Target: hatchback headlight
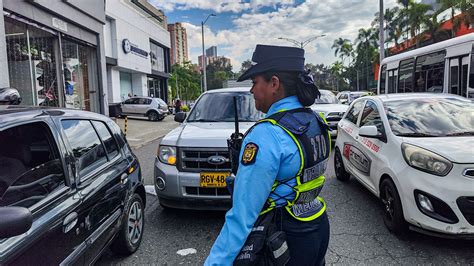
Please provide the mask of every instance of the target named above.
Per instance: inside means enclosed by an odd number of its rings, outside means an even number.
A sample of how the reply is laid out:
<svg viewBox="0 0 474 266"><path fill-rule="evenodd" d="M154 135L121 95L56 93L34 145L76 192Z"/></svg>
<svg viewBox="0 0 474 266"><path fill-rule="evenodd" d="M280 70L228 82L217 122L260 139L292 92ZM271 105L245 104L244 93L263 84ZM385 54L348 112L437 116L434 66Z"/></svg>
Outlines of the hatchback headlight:
<svg viewBox="0 0 474 266"><path fill-rule="evenodd" d="M158 149L158 153L157 155L160 161L163 163L171 165L176 165L177 158L176 157L176 147L170 146L162 146L160 145Z"/></svg>
<svg viewBox="0 0 474 266"><path fill-rule="evenodd" d="M449 173L453 166L451 162L445 158L437 154L422 148L412 145L406 143L402 143L402 153L406 162L412 167L425 172L436 175L441 176L445 176Z"/></svg>

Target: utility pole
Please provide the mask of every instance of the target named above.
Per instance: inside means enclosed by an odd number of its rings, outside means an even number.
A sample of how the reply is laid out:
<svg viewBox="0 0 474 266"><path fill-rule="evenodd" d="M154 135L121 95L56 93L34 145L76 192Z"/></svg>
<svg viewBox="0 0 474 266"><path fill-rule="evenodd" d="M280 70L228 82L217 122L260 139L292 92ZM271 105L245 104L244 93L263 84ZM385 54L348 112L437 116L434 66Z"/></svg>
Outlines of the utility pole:
<svg viewBox="0 0 474 266"><path fill-rule="evenodd" d="M380 42L379 46L380 46L380 63L381 65L383 58L384 60L384 37L385 33L384 28L384 15L383 0L379 0L380 5L379 6L379 32L380 36L379 38Z"/></svg>
<svg viewBox="0 0 474 266"><path fill-rule="evenodd" d="M202 58L203 76L203 90L204 92L207 91L207 86L206 69L206 61L204 35L204 26L208 19L212 16L217 16L214 14L209 14L204 21L201 22L202 32Z"/></svg>

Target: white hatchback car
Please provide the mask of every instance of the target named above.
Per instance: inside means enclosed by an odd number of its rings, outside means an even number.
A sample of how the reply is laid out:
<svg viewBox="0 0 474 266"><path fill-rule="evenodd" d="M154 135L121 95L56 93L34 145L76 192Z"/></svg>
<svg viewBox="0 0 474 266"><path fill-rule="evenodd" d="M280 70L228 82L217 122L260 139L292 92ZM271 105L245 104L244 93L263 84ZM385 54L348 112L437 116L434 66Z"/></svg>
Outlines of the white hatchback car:
<svg viewBox="0 0 474 266"><path fill-rule="evenodd" d="M353 176L373 193L380 198L384 206L384 221L389 230L398 235L403 235L408 229L436 236L474 239L474 102L465 98L447 94L412 94L393 94L381 96L369 96L355 100L338 125L338 135L335 151L335 167L336 175L339 180L346 181Z"/></svg>

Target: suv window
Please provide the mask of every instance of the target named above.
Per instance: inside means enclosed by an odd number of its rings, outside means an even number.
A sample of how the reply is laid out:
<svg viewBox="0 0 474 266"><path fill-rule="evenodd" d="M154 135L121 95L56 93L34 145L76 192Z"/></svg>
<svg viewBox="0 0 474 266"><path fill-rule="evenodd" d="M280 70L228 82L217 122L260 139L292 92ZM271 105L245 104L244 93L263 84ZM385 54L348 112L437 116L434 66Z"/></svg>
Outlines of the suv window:
<svg viewBox="0 0 474 266"><path fill-rule="evenodd" d="M361 100L361 101L356 102L348 112L345 118L346 119L354 124L357 124L357 120L360 113L363 107L363 102L365 102Z"/></svg>
<svg viewBox="0 0 474 266"><path fill-rule="evenodd" d="M373 101L367 101L366 105L364 108L361 119L360 126L368 126L373 125L377 127L377 128L380 132L384 132L383 123L380 116L378 109L376 105Z"/></svg>
<svg viewBox="0 0 474 266"><path fill-rule="evenodd" d="M74 155L78 162L76 166L80 176L86 175L107 161L105 150L99 138L90 121L86 120L62 120L61 123Z"/></svg>
<svg viewBox="0 0 474 266"><path fill-rule="evenodd" d="M92 122L100 137L105 147L109 160L115 157L119 154L116 141L115 141L106 125L102 122L96 121L92 121Z"/></svg>
<svg viewBox="0 0 474 266"><path fill-rule="evenodd" d="M132 99L128 99L124 101L124 104L134 104L134 100L136 99L130 98Z"/></svg>
<svg viewBox="0 0 474 266"><path fill-rule="evenodd" d="M66 186L64 171L56 144L49 128L45 123L41 122L29 123L31 124L22 125L0 131L0 142L3 146L0 150L0 206L13 206L30 207L45 198L53 192Z"/></svg>

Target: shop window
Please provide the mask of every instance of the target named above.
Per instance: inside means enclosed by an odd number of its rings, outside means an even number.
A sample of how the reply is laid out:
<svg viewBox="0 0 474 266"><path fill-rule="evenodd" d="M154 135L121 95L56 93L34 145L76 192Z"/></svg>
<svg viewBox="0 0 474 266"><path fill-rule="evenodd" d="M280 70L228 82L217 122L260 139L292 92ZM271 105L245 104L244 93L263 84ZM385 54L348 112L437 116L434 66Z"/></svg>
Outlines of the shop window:
<svg viewBox="0 0 474 266"><path fill-rule="evenodd" d="M71 108L99 112L98 101L98 90L96 49L91 47L86 46L67 39L62 39L62 45L63 65L65 89L66 107Z"/></svg>
<svg viewBox="0 0 474 266"><path fill-rule="evenodd" d="M22 99L21 105L60 106L58 91L56 59L55 53L58 46L58 38L51 33L15 20L11 18L5 17L5 34L7 49L7 58L8 62L10 86L18 90Z"/></svg>
<svg viewBox="0 0 474 266"><path fill-rule="evenodd" d="M153 70L161 72L165 72L165 60L164 49L160 46L152 42L150 42L150 57L152 68Z"/></svg>
<svg viewBox="0 0 474 266"><path fill-rule="evenodd" d="M120 92L121 100L124 101L124 100L133 96L132 85L132 73L120 72Z"/></svg>

